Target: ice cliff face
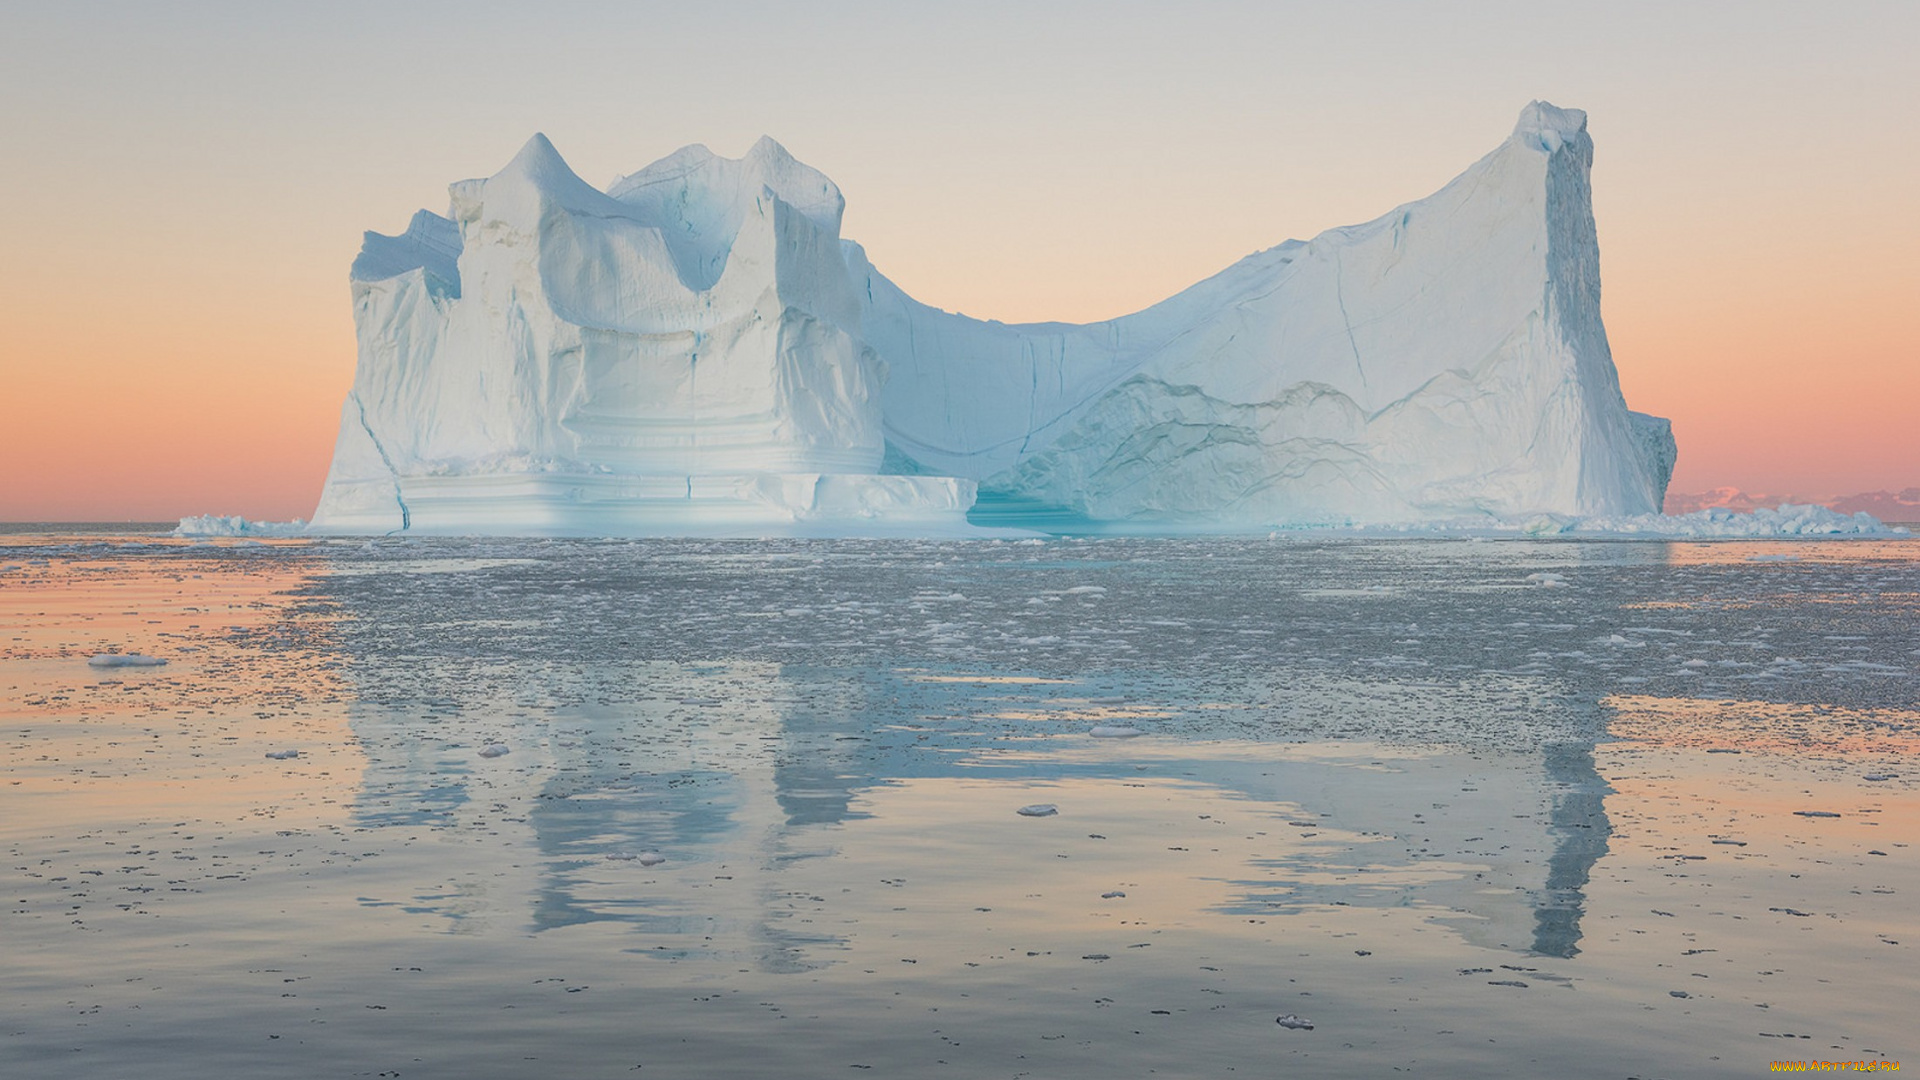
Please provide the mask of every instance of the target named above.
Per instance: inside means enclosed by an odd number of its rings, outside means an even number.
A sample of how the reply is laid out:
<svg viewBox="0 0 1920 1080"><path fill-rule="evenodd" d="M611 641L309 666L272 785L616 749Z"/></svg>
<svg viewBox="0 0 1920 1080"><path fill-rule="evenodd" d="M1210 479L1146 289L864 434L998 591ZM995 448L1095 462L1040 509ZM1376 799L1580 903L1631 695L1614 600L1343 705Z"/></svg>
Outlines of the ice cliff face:
<svg viewBox="0 0 1920 1080"><path fill-rule="evenodd" d="M868 301L862 332L891 368L883 410L894 460L981 481L982 498L1107 521L1214 526L1304 523L1363 524L1518 515L1540 511L1576 515L1657 513L1676 455L1667 421L1630 412L1623 401L1601 319L1598 252L1588 186L1592 147L1582 113L1535 102L1524 111L1510 139L1437 193L1370 222L1262 251L1146 311L1099 324L1002 325L937 311L904 295L848 243L848 262Z"/></svg>
<svg viewBox="0 0 1920 1080"><path fill-rule="evenodd" d="M1100 324L1010 326L946 313L909 299L839 235L843 198L832 183L765 138L737 162L691 146L600 191L580 180L538 135L496 176L453 184L449 219L422 211L398 238L369 233L351 274L360 359L315 528L338 531L621 532L942 530L955 527L979 487L997 507L1148 528L1229 529L1293 523L1385 523L1530 514L1625 515L1657 512L1675 454L1667 422L1626 410L1599 317L1598 255L1587 184L1592 151L1583 114L1535 102L1505 143L1435 195L1371 222L1263 251L1147 311Z"/></svg>

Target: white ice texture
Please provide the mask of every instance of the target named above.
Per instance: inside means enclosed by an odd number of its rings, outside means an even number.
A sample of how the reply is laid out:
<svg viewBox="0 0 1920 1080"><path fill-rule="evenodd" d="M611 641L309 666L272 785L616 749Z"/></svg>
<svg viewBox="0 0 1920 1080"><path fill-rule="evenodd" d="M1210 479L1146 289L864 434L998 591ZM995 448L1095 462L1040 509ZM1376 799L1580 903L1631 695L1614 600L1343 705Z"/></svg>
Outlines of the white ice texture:
<svg viewBox="0 0 1920 1080"><path fill-rule="evenodd" d="M1148 531L1511 521L1536 514L1625 520L1658 513L1676 454L1668 421L1628 411L1603 329L1585 114L1537 102L1526 107L1511 137L1438 192L1369 222L1261 251L1149 309L1104 323L1011 325L948 313L910 299L839 234L844 200L834 184L766 138L736 161L690 146L599 191L578 178L539 134L496 176L452 184L450 217L420 211L400 237L369 233L351 275L360 360L313 528L329 532L586 533L947 532L975 521L1077 522Z"/></svg>

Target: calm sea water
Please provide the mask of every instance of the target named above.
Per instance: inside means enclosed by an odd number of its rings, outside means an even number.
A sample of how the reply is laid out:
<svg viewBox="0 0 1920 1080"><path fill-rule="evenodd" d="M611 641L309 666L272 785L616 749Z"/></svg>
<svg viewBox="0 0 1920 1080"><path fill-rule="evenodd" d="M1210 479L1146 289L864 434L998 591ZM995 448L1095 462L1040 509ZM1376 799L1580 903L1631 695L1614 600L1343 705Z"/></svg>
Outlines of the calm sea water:
<svg viewBox="0 0 1920 1080"><path fill-rule="evenodd" d="M0 1075L190 1077L1224 1076L1229 1074L1751 1076L1775 1061L1912 1060L1911 1011L1920 998L1920 542L1388 542L1319 538L1009 542L379 541L190 543L118 528L0 535ZM98 653L145 653L165 666L90 667Z"/></svg>

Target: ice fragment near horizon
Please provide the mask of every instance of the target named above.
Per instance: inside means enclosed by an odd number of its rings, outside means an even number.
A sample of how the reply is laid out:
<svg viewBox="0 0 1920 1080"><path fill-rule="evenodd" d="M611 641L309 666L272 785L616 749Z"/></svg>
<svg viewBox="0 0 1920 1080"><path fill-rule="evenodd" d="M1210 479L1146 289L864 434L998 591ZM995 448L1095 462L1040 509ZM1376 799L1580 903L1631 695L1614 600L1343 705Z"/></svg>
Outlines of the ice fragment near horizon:
<svg viewBox="0 0 1920 1080"><path fill-rule="evenodd" d="M1019 808L1016 813L1022 816L1035 817L1053 816L1059 812L1055 804L1031 804Z"/></svg>
<svg viewBox="0 0 1920 1080"><path fill-rule="evenodd" d="M96 654L88 660L88 666L102 668L163 666L169 662L165 659L141 654Z"/></svg>

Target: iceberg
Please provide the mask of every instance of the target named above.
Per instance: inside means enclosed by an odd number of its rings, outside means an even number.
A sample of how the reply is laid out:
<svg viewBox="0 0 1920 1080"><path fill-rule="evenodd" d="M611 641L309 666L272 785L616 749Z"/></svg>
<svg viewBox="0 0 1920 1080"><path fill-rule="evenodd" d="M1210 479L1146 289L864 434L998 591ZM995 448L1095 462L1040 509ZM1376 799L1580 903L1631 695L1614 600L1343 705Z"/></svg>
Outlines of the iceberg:
<svg viewBox="0 0 1920 1080"><path fill-rule="evenodd" d="M1658 513L1676 456L1669 422L1626 408L1601 320L1598 248L1590 198L1591 143L1584 113L1533 102L1506 141L1438 192L1375 220L1260 251L1150 309L1101 323L1012 325L945 312L909 298L840 233L844 199L834 183L765 137L736 161L690 146L599 191L579 178L539 134L497 175L452 184L447 217L422 210L398 237L369 233L350 273L359 356L314 531L603 534L948 533L975 523L1076 523L1136 531L1237 531L1283 525L1353 526L1506 521L1537 515L1624 520Z"/></svg>

